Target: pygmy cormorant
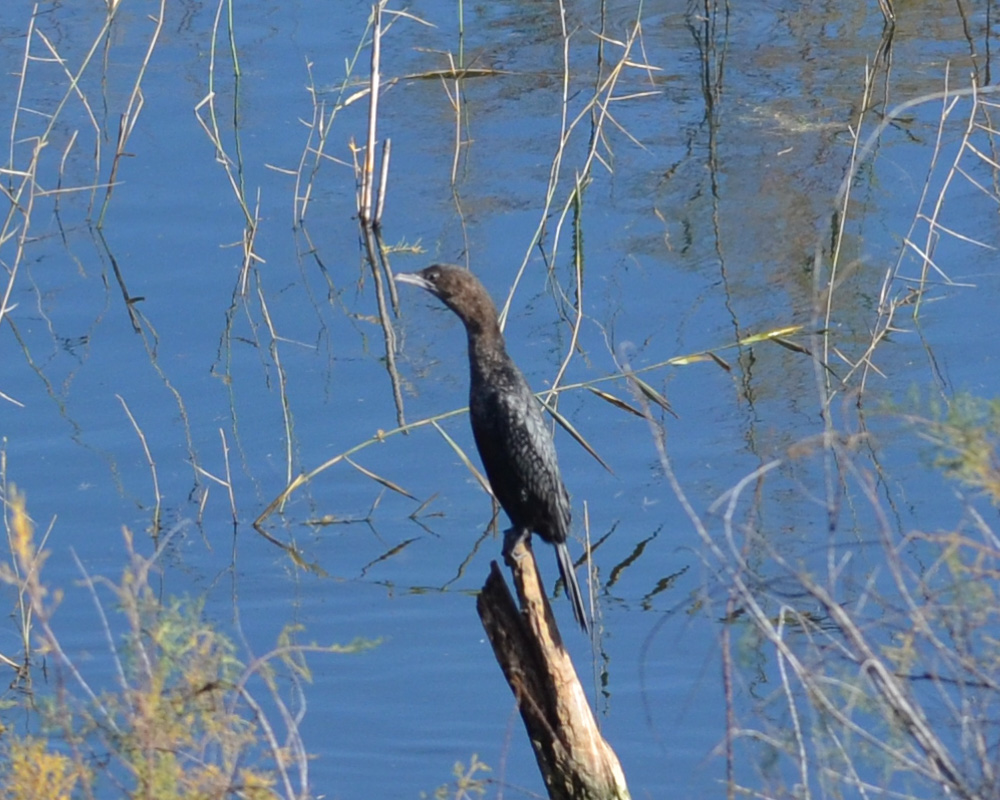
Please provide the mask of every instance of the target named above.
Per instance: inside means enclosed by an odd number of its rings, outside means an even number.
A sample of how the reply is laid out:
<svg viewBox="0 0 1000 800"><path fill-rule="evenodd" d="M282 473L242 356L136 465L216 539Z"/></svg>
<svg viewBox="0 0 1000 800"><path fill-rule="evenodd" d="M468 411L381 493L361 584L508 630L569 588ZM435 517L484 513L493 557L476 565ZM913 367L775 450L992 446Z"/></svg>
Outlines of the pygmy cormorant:
<svg viewBox="0 0 1000 800"><path fill-rule="evenodd" d="M559 569L578 622L585 631L589 630L584 603L567 546L571 515L569 498L559 470L553 439L536 400L521 372L507 353L494 304L480 281L469 270L449 265L433 265L419 272L396 274L396 280L423 288L442 300L463 322L467 330L470 368L470 417L474 438L494 494L511 521L512 527L505 539L505 552L521 538L536 533L545 541L555 546Z"/></svg>

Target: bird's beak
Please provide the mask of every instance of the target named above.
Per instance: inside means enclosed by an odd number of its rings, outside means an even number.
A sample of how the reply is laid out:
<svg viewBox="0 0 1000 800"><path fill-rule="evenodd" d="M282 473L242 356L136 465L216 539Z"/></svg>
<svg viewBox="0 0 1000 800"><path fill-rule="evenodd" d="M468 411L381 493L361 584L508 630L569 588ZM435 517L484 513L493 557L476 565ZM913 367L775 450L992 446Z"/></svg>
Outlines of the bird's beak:
<svg viewBox="0 0 1000 800"><path fill-rule="evenodd" d="M429 291L433 289L432 284L418 273L397 273L394 277L396 281L413 285Z"/></svg>

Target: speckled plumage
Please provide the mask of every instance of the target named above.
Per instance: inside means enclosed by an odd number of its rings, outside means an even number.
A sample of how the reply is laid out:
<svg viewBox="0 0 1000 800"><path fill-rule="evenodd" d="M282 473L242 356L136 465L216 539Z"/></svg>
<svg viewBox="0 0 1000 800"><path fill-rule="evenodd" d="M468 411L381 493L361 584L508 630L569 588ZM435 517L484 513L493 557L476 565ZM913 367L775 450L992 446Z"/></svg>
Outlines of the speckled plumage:
<svg viewBox="0 0 1000 800"><path fill-rule="evenodd" d="M497 321L496 309L486 290L473 274L459 267L444 265L434 265L419 272L396 275L396 280L419 286L437 296L462 319L468 334L470 373L470 420L477 447L494 494L507 515L517 536L536 534L556 548L558 565L578 622L584 630L588 630L586 611L566 543L569 534L571 515L569 498L561 477L553 440L538 403L522 374L508 354Z"/></svg>

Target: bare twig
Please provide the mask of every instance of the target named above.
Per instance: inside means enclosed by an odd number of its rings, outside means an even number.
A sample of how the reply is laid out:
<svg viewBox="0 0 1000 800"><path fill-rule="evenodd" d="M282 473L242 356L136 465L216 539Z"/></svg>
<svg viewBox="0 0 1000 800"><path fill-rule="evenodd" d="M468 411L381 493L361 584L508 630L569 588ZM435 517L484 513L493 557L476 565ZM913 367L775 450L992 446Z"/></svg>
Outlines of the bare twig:
<svg viewBox="0 0 1000 800"><path fill-rule="evenodd" d="M152 529L152 534L155 538L160 530L160 512L162 497L160 491L156 466L143 431L136 420L123 397L117 394L116 395L134 428L139 438L145 454L151 475L155 499Z"/></svg>

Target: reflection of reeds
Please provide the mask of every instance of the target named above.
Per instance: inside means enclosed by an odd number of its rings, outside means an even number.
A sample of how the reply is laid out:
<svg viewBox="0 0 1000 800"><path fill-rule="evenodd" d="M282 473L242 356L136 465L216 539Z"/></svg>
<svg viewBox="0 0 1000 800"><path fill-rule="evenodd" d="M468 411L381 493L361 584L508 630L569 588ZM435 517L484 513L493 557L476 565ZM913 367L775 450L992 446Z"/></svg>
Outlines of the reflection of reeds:
<svg viewBox="0 0 1000 800"><path fill-rule="evenodd" d="M241 131L236 121L240 118L239 107L241 99L240 88L241 76L234 31L231 0L219 0L213 24L208 69L208 93L195 107L195 116L216 150L216 162L222 165L244 217L244 230L242 238L243 256L237 291L240 296L247 295L251 268L262 260L255 252L255 242L259 227L259 193L252 211L245 185L241 141ZM232 131L234 156L230 156L225 145L216 107L216 85L217 45L223 9L228 3L227 34L234 81L232 118L234 122Z"/></svg>
<svg viewBox="0 0 1000 800"><path fill-rule="evenodd" d="M159 536L161 519L160 519L162 495L160 491L159 483L155 461L149 448L143 429L136 420L124 398L116 394L117 398L120 402L140 441L150 470L155 502L152 521L151 534L155 539Z"/></svg>
<svg viewBox="0 0 1000 800"><path fill-rule="evenodd" d="M364 51L366 30L350 59L345 61L345 75L335 93L332 105L328 111L326 103L320 96L320 92L315 83L311 64L306 65L309 80L307 86L312 103L312 118L307 124L308 136L295 172L293 224L300 227L305 222L320 167L327 161L342 165L346 162L329 155L326 151L329 137L333 129L333 124L339 112L365 96L369 92L367 88L355 91L347 95L358 60Z"/></svg>
<svg viewBox="0 0 1000 800"><path fill-rule="evenodd" d="M383 33L382 14L387 0L380 0L372 7L371 28L372 34L369 91L368 95L369 105L367 136L361 164L357 166L359 190L358 199L358 216L366 258L373 280L379 319L385 345L386 369L392 389L398 423L401 427L405 422L400 378L396 366L396 337L389 306L398 313L398 298L390 267L387 260L388 254L381 241L381 214L384 208L391 148L389 139L383 143L380 177L376 183L375 158L377 146L377 126L381 81L381 42ZM388 291L389 303L385 300Z"/></svg>
<svg viewBox="0 0 1000 800"><path fill-rule="evenodd" d="M11 242L15 253L3 259L9 276L0 298L0 327L11 308L10 299L24 258L36 200L51 193L56 203L61 194L85 190L96 191L97 186L79 187L64 185L62 178L68 154L78 140L75 131L70 137L62 154L54 187L46 189L47 181L42 178L42 156L53 143L52 133L62 122L62 113L74 96L81 101L96 133L95 138L95 172L100 172L100 145L99 126L79 85L81 79L100 43L107 34L112 20L111 14L107 15L97 36L77 70L73 72L44 32L38 28L36 15L32 14L29 20L15 103L10 123L8 161L0 170L4 180L3 194L9 202L0 227L0 251ZM60 63L69 85L55 107L42 114L28 104L28 87L36 64L51 62ZM40 131L30 130L30 122L40 117L48 121ZM31 149L27 160L20 156L26 145ZM35 54L35 46L40 46L48 55Z"/></svg>
<svg viewBox="0 0 1000 800"><path fill-rule="evenodd" d="M997 86L950 89L947 70L945 90L903 102L882 115L867 136L861 135L872 113L877 74L873 69L866 74L861 110L852 130L852 158L836 199L835 233L828 271L815 269L818 329L822 331L822 363L828 366L834 357L849 366L841 385L846 386L858 372L862 392L871 373L881 374L872 356L893 332L900 331L897 315L903 308L912 307L914 318L919 316L922 299L929 288L938 283L955 287L971 285L955 282L934 256L942 237L988 249L995 248L977 237L945 225L941 219L950 190L964 181L988 196L997 192L982 185L971 173L978 165L996 173L998 164L991 115L997 105L988 96L1000 90ZM856 264L841 264L842 243L850 216L851 199L857 175L876 152L885 132L908 117L915 108L937 102L942 105L936 138L917 207L895 261L885 270L879 293L878 311L865 352L852 357L832 342L833 320L839 290L856 269ZM966 113L959 141L949 164L941 165L946 129L957 110ZM914 256L918 264L917 275L908 274L905 267ZM841 388L828 382L829 402L839 394ZM822 266L822 247L817 243L816 266ZM975 136L986 136L989 142L983 146L974 141ZM891 69L891 60L885 60L886 70Z"/></svg>
<svg viewBox="0 0 1000 800"><path fill-rule="evenodd" d="M659 69L651 65L634 59L633 52L641 39L642 29L638 19L623 40L605 39L601 41L621 49L618 58L598 81L594 92L570 118L570 34L567 29L565 8L560 2L560 17L563 45L562 93L560 131L554 156L550 165L548 181L538 223L500 311L501 327L506 322L516 292L527 268L533 250L548 241L550 246L545 259L551 264L555 264L565 221L571 213L580 214L581 193L590 181L590 173L596 161L610 171L610 154L605 136L605 127L610 124L638 146L642 145L611 115L611 104L661 95L660 90L629 91L621 95L617 93L619 83L628 70L637 69L648 74ZM546 238L550 215L564 181L564 164L570 143L580 125L590 120L587 130L588 145L581 163L575 166L572 183L566 190L552 235Z"/></svg>
<svg viewBox="0 0 1000 800"><path fill-rule="evenodd" d="M58 219L61 197L82 192L95 193L103 187L104 197L97 218L90 220L99 231L105 219L127 144L144 107L143 82L161 33L166 0L160 0L158 15L150 17L154 24L124 109L118 120L115 149L108 177L102 180L102 135L101 124L84 89L84 78L102 42L108 49L117 2L108 1L108 12L100 29L78 64L60 54L54 42L38 25L36 16L31 16L27 31L15 107L12 116L9 139L8 162L0 171L6 179L5 191L9 204L0 227L0 250L11 241L15 249L13 257L7 257L8 278L0 303L0 325L10 309L9 301L27 245L31 240L32 217L38 200L51 197ZM79 129L73 127L54 167L43 161L47 149L55 144L54 132L64 124L64 117L73 99L80 105L93 133L93 183L85 186L70 185L65 177L68 162L75 149L84 147ZM35 65L57 63L65 79L66 87L61 97L51 109L40 110L29 105L29 83L35 74ZM40 130L30 130L30 121L40 117L47 121ZM137 330L138 324L125 291L127 309ZM21 154L26 143L31 147L30 156L25 160ZM116 263L115 268L119 283L124 284Z"/></svg>
<svg viewBox="0 0 1000 800"><path fill-rule="evenodd" d="M104 198L96 224L98 228L102 227L111 199L121 161L127 154L125 148L139 118L144 104L142 85L148 66L158 43L164 20L166 5L166 0L160 0L157 16L152 17L155 26L148 43L146 51L137 72L125 110L120 116L115 149ZM117 3L109 5L109 13L113 14ZM110 47L110 38L107 42L107 47ZM81 94L81 98L85 103L85 99Z"/></svg>
<svg viewBox="0 0 1000 800"><path fill-rule="evenodd" d="M769 340L812 361L816 386L817 431L772 456L760 456L757 440L748 455L759 462L700 514L668 452L666 432L646 390L633 380L634 405L646 418L664 476L698 537L710 579L700 599L720 622L726 714L727 796L953 796L970 800L998 796L995 745L1000 682L996 681L1000 538L970 497L961 497L954 530L934 533L907 530L916 508L940 515L949 491L927 498L927 474L910 483L919 468L888 455L869 434L866 407L875 404L872 382L894 380L876 361L889 361L890 336L904 334L903 315L918 329L922 302L937 284L955 289L954 262L945 263L940 242L994 248L986 233L943 223L957 187L974 188L987 199L988 214L995 213L1000 173L993 104L977 84L911 100L887 110L892 32L887 30L865 79L858 117L851 124L852 155L823 237L818 237L813 265L815 314L807 347L779 330ZM870 223L854 195L862 170L872 169L889 130L913 125L912 110L936 101L942 106L916 211L876 292L866 282L863 293L879 298L869 320L870 335L853 354L841 318L858 313L849 281L868 280L866 264L844 262L854 226ZM997 427L978 418L952 390L929 340L922 336L930 364L928 381L949 411L947 423L910 416L918 437L932 442L939 455L935 465L995 501ZM740 689L756 698L756 706L745 710ZM885 96L876 100L879 77L884 80ZM879 3L888 21L892 4ZM837 408L849 421L838 424Z"/></svg>

